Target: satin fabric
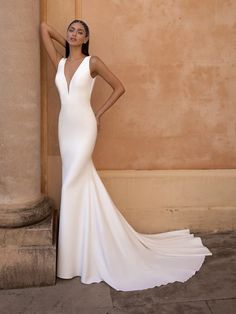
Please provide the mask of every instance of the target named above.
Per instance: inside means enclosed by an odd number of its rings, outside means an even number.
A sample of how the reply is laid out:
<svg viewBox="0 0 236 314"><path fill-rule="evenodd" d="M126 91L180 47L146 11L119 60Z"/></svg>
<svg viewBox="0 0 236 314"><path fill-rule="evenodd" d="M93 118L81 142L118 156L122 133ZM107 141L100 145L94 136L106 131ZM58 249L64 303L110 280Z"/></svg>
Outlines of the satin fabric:
<svg viewBox="0 0 236 314"><path fill-rule="evenodd" d="M200 268L206 256L213 254L203 244L200 237L195 237L191 234L189 229L177 230L156 234L145 234L139 233L129 224L113 202L101 180L93 164L92 156L97 136L97 122L90 103L91 95L95 80L90 74L90 55L83 59L68 84L65 75L65 68L66 58L62 58L59 62L55 79L61 102L58 125L59 144L62 162L62 183L59 225L57 263L57 277L65 279L70 279L76 276L81 276L81 282L87 284L104 281L114 289L124 291L140 290L154 287L177 281L184 282L194 275Z"/></svg>

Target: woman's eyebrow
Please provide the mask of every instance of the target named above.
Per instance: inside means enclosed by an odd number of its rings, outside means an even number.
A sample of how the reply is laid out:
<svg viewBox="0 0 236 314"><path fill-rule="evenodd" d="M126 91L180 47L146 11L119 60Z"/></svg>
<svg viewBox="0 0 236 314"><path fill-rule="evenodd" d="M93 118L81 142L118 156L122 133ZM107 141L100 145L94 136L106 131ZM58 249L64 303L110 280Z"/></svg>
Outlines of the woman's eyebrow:
<svg viewBox="0 0 236 314"><path fill-rule="evenodd" d="M84 31L82 28L78 28L77 30ZM75 27L71 26L70 29L75 29Z"/></svg>

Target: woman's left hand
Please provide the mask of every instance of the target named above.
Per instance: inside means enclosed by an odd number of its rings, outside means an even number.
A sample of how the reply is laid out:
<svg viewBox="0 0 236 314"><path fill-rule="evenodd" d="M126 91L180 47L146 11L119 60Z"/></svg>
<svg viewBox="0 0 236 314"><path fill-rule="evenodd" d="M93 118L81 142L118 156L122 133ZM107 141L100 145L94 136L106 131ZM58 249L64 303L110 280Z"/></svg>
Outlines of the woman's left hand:
<svg viewBox="0 0 236 314"><path fill-rule="evenodd" d="M97 128L100 129L100 116L99 115L95 115L97 122Z"/></svg>

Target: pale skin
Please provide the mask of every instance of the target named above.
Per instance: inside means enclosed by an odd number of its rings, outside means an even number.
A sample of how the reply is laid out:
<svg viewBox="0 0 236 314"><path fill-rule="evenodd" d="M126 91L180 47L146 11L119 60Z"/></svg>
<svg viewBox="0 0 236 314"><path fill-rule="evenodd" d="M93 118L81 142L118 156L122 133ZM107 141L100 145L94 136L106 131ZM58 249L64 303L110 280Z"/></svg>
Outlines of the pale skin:
<svg viewBox="0 0 236 314"><path fill-rule="evenodd" d="M82 44L88 42L86 41L90 38L86 36L86 32L84 27L80 22L76 22L71 25L68 30L65 38L51 26L45 22L40 23L40 32L43 44L46 50L49 57L56 69L60 60L63 56L56 49L54 45L53 40L55 40L59 43L64 47L66 46L66 40L69 44L70 48L70 54L67 59L65 65L65 74L67 83L69 83L75 71L82 61L86 56L82 52ZM98 129L100 125L100 118L106 110L108 110L118 99L125 91L124 87L120 80L116 77L99 57L93 55L90 59L90 74L93 78L99 75L112 87L113 91L105 102L103 106L101 106L95 114L96 118Z"/></svg>

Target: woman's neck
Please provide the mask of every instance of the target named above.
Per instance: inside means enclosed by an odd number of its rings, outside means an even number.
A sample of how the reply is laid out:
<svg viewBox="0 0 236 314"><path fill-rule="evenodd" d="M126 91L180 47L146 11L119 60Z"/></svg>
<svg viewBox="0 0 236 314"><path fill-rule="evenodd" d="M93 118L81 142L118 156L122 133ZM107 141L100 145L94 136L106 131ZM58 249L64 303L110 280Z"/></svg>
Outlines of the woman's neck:
<svg viewBox="0 0 236 314"><path fill-rule="evenodd" d="M84 56L81 50L81 46L77 47L70 46L70 55L69 55L71 59L78 59L83 57Z"/></svg>

